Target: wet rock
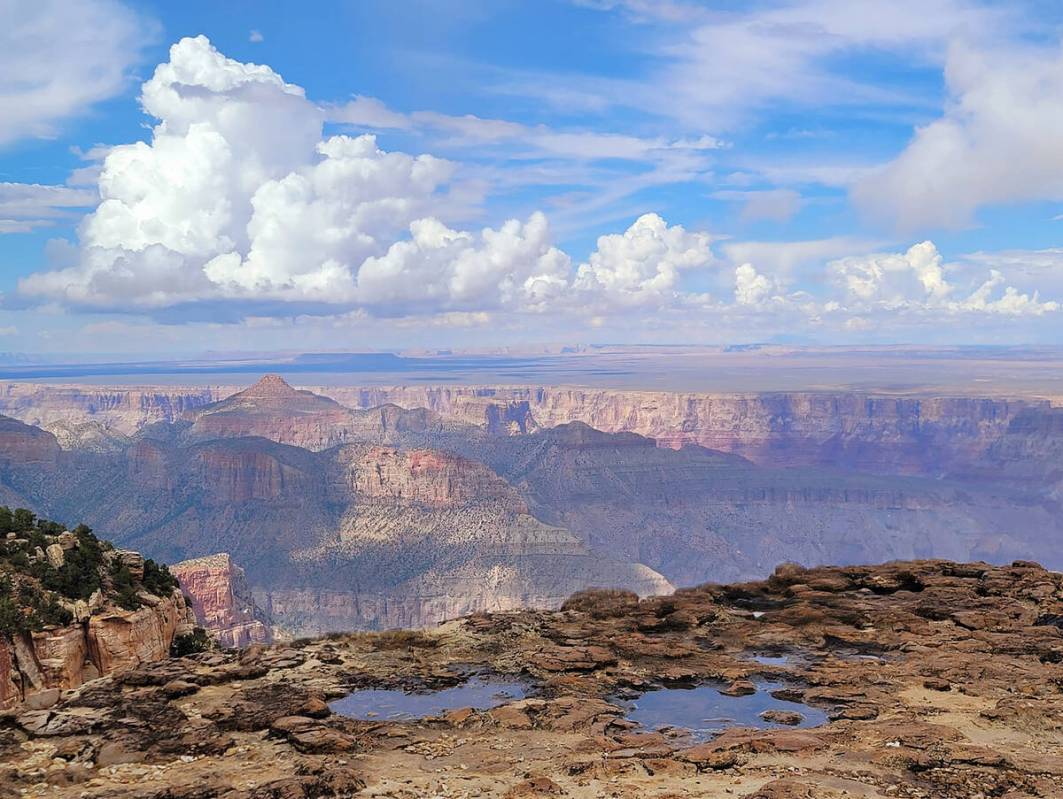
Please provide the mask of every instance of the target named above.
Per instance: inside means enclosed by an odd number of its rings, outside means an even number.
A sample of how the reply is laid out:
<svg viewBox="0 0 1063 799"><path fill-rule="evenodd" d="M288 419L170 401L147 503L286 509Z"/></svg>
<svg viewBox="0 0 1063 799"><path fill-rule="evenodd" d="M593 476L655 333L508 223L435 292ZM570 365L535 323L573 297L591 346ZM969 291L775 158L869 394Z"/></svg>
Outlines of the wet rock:
<svg viewBox="0 0 1063 799"><path fill-rule="evenodd" d="M755 685L750 680L736 680L732 682L719 692L725 695L735 697L755 694L757 690Z"/></svg>
<svg viewBox="0 0 1063 799"><path fill-rule="evenodd" d="M774 723L792 726L798 725L804 720L804 716L800 712L773 709L761 712L759 716L766 721Z"/></svg>

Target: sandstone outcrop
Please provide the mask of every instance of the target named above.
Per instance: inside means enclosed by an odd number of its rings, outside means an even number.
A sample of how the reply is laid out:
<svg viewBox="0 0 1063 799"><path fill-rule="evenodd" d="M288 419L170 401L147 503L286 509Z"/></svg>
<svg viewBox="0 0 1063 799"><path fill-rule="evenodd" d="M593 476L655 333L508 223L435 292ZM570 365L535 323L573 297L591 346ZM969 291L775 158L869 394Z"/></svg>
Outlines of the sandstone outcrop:
<svg viewBox="0 0 1063 799"><path fill-rule="evenodd" d="M174 581L163 568L132 551L113 550L84 527L70 533L49 522L39 522L22 512L11 515L6 508L0 509L3 526L16 528L0 539L0 711L24 704L40 710L53 704L61 693L107 674L116 673L168 657L176 635L190 632L195 621Z"/></svg>
<svg viewBox="0 0 1063 799"><path fill-rule="evenodd" d="M710 584L640 601L612 592L588 592L562 611L479 614L426 631L360 634L152 663L61 697L47 711L23 710L0 729L0 785L18 795L86 799L161 799L356 796L596 797L744 797L748 799L853 799L857 797L1051 799L1063 795L1063 725L1057 704L1063 647L1063 576L1024 562L996 567L983 563L915 561L872 566L804 568L784 564L766 581L727 585ZM759 729L713 718L723 729L696 738L682 726L641 726L628 717L630 704L652 690L768 684L794 708L826 713L826 721L808 730L765 719ZM525 680L527 695L489 709L459 708L428 719L345 718L327 702L359 689L400 689L420 694L459 685L475 674Z"/></svg>
<svg viewBox="0 0 1063 799"><path fill-rule="evenodd" d="M227 553L213 555L172 564L170 570L180 584L182 592L190 599L197 623L211 634L223 647L242 648L252 644L272 642L272 627L269 618L255 603L243 569L236 565Z"/></svg>
<svg viewBox="0 0 1063 799"><path fill-rule="evenodd" d="M175 635L189 630L193 622L181 596L161 597L157 604L131 611L113 607L105 608L81 622L38 632L16 634L6 640L0 635L0 710L7 710L40 696L57 697L59 692L76 688L103 675L120 672L168 657Z"/></svg>

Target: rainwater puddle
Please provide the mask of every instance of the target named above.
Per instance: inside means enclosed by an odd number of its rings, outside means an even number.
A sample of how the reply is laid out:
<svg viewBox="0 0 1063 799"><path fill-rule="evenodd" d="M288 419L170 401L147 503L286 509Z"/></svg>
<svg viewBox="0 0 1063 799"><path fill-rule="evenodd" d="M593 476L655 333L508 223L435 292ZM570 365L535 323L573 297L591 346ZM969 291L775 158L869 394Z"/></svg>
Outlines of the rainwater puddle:
<svg viewBox="0 0 1063 799"><path fill-rule="evenodd" d="M527 684L518 680L485 675L472 677L464 684L440 690L410 693L401 690L383 689L368 689L358 690L329 704L334 713L361 720L405 721L437 716L450 710L471 707L481 711L526 697L529 688Z"/></svg>
<svg viewBox="0 0 1063 799"><path fill-rule="evenodd" d="M646 692L635 700L622 703L627 710L626 718L652 730L670 727L688 730L695 741L705 741L731 727L778 728L809 728L827 723L828 718L824 710L772 697L771 692L784 687L780 683L758 682L756 694L734 697L721 694L717 686L703 685L692 688L668 688ZM785 724L761 717L766 710L800 714L800 720L794 724Z"/></svg>
<svg viewBox="0 0 1063 799"><path fill-rule="evenodd" d="M787 666L799 661L799 658L789 654L755 654L748 658L750 660L761 665L780 666Z"/></svg>

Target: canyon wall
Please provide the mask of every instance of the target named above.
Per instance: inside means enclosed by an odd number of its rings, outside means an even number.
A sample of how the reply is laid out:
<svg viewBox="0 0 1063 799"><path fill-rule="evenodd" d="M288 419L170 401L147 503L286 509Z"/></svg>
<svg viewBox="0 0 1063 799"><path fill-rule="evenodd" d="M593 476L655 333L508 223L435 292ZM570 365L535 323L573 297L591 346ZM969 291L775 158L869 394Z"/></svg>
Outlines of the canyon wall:
<svg viewBox="0 0 1063 799"><path fill-rule="evenodd" d="M256 590L256 599L281 626L308 634L360 629L422 628L480 611L498 612L524 608L557 609L572 594L589 586L623 586L643 596L672 593L673 586L658 573L640 564L628 564L577 550L566 556L552 554L512 554L507 557L468 562L453 570L426 574L393 589L381 591L314 590L290 588Z"/></svg>
<svg viewBox="0 0 1063 799"><path fill-rule="evenodd" d="M741 455L761 465L786 466L826 465L867 471L911 474L940 473L977 460L1009 427L1011 420L1023 412L1047 412L1051 405L1048 401L952 397L895 397L853 392L782 393L739 395L532 387L419 386L367 388L332 387L320 389L342 403L358 408L388 402L407 407L422 406L476 425L491 426L498 419L519 420L522 428L552 427L576 420L607 432L630 431L656 439L659 445L675 448L692 444Z"/></svg>
<svg viewBox="0 0 1063 799"><path fill-rule="evenodd" d="M84 388L0 382L0 413L55 431L68 446L101 438L95 427L127 435L152 422L196 418L204 435L262 434L265 429L273 440L319 449L360 436L368 426L401 428L400 422L346 416L339 406L322 407L322 395L355 410L391 405L407 409L426 408L441 417L502 434L521 434L578 420L606 432L630 431L654 438L660 446L679 448L688 443L741 455L759 464L777 466L825 465L880 473L937 475L962 471L977 463L997 440L1007 433L1013 419L1050 413L1049 400L894 396L847 391L747 394L722 394L515 386L469 386L315 387L316 399L272 383L258 387L266 400L289 406L296 394L302 402L313 402L316 413L284 417L271 428L269 419L246 420L226 413L200 416L205 407L223 398L240 408L238 387L142 387Z"/></svg>
<svg viewBox="0 0 1063 799"><path fill-rule="evenodd" d="M0 413L14 417L24 422L48 429L53 425L69 426L95 422L102 428L129 435L149 424L175 421L191 410L216 402L238 390L230 387L135 387L119 386L109 387L75 386L13 382L0 382Z"/></svg>
<svg viewBox="0 0 1063 799"><path fill-rule="evenodd" d="M243 569L236 565L226 552L185 561L170 566L171 573L177 578L184 593L190 600L197 623L209 632L223 647L240 648L256 643L271 643L273 639L272 627L268 616L255 603Z"/></svg>
<svg viewBox="0 0 1063 799"><path fill-rule="evenodd" d="M171 597L155 597L141 593L140 600L151 600L141 608L131 611L109 606L74 624L34 632L18 633L6 638L0 635L0 710L6 710L24 703L33 709L43 709L56 703L62 691L78 687L93 679L168 657L175 635L192 630L190 612L178 591Z"/></svg>

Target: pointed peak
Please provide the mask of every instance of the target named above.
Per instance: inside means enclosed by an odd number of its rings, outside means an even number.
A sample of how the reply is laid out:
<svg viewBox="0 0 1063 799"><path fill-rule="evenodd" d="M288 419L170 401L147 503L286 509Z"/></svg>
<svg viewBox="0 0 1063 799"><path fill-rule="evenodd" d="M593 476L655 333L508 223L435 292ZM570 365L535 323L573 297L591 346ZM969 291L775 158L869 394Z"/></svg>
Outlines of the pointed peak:
<svg viewBox="0 0 1063 799"><path fill-rule="evenodd" d="M289 383L282 378L279 374L273 373L269 373L262 376L254 386L261 387L281 387L286 389L293 390Z"/></svg>
<svg viewBox="0 0 1063 799"><path fill-rule="evenodd" d="M196 413L197 419L218 412L263 412L284 414L297 413L346 412L342 405L327 397L293 387L277 374L266 374L253 385L214 404L203 407Z"/></svg>
<svg viewBox="0 0 1063 799"><path fill-rule="evenodd" d="M284 380L279 374L266 374L251 387L242 392L243 396L256 397L277 397L297 395L299 392Z"/></svg>

